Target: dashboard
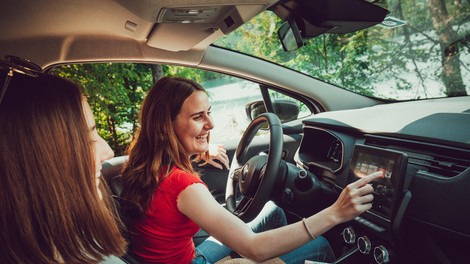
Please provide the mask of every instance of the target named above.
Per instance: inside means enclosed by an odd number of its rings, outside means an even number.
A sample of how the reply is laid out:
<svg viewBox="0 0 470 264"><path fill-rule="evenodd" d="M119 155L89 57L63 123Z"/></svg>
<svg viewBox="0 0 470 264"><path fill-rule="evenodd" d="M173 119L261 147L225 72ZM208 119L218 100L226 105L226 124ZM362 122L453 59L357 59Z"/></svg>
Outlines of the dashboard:
<svg viewBox="0 0 470 264"><path fill-rule="evenodd" d="M323 183L339 191L348 184L375 171L383 171L386 177L371 183L374 188L374 200L372 209L335 230L329 239L339 257L336 263L469 263L466 251L470 244L470 97L461 97L388 104L353 110L335 111L322 113L304 121L303 136L295 160L297 165L315 176Z"/></svg>

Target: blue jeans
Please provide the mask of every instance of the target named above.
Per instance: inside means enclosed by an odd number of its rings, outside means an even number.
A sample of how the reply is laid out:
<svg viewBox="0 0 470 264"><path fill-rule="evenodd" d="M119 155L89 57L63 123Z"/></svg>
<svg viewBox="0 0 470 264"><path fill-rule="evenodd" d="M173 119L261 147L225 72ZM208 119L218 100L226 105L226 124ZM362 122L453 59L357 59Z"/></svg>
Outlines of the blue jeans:
<svg viewBox="0 0 470 264"><path fill-rule="evenodd" d="M334 254L327 240L324 237L320 236L314 240L286 254L278 257L288 264L304 264L305 260L309 260L327 262L332 262L334 259ZM264 207L256 218L248 224L252 229L256 233L279 227L287 224L286 217L282 209L278 207L272 202L268 202ZM209 238L197 246L196 249L197 256L193 259L192 264L209 264L214 263L231 254L232 250L222 244L213 237L209 237Z"/></svg>

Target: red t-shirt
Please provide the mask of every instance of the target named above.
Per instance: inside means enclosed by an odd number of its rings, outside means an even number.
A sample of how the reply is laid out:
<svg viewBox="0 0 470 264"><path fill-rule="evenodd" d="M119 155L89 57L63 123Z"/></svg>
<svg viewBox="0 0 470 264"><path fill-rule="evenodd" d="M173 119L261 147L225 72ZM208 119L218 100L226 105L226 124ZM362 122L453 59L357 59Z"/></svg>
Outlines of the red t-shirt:
<svg viewBox="0 0 470 264"><path fill-rule="evenodd" d="M180 193L187 187L195 183L200 183L204 184L200 178L195 175L183 171L175 167L166 178L162 181L155 194L147 212L143 218L131 223L131 232L133 233L132 246L132 251L141 263L174 263L189 264L194 257L195 247L192 238L200 229L194 222L179 211L177 205L177 200Z"/></svg>

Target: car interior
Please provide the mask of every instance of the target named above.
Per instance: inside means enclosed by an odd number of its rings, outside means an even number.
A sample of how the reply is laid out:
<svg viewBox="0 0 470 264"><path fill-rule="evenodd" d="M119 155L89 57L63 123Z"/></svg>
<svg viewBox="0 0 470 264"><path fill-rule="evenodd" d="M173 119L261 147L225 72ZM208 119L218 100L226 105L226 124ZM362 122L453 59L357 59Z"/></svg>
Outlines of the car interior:
<svg viewBox="0 0 470 264"><path fill-rule="evenodd" d="M35 63L46 72L62 65L85 63L131 63L175 65L215 72L257 83L262 91L277 91L303 102L312 114L306 117L298 117L299 107L289 101L271 99L267 96L246 106L244 114L251 121L240 138L223 142L231 161L231 168L221 170L207 165L200 174L217 200L230 211L245 221L253 219L266 201L272 200L288 214L288 220L294 222L311 215L332 204L347 185L375 171L383 171L386 177L373 183L374 201L372 209L350 221L335 227L324 234L332 246L338 263L469 263L467 251L470 246L470 206L468 202L470 181L470 95L424 100L397 101L361 95L268 61L213 45L219 39L229 34L266 10L275 13L284 23L278 33L284 50L296 50L305 45L304 39L320 37L327 33L344 34L373 26L382 22L390 12L374 1L354 0L158 0L127 1L117 0L75 1L70 0L1 0L0 57L17 56ZM121 190L120 171L128 156L121 155L103 163L103 176L117 202ZM202 230L193 238L196 245L209 236ZM139 264L130 254L122 257L127 263ZM255 136L264 130L268 136L259 138ZM248 177L247 186L242 185L241 177ZM468 66L469 57L465 57L462 64Z"/></svg>

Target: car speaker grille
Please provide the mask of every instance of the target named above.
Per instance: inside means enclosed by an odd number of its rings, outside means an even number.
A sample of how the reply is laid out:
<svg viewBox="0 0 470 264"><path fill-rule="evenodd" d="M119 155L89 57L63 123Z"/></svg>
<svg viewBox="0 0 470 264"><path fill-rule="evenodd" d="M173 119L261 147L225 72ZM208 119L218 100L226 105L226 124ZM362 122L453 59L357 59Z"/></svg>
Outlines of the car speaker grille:
<svg viewBox="0 0 470 264"><path fill-rule="evenodd" d="M470 151L462 149L427 143L409 140L392 138L374 135L367 135L366 138L365 144L374 146L403 152L408 155L408 164L414 166L423 174L440 177L449 178L458 175L470 167Z"/></svg>

